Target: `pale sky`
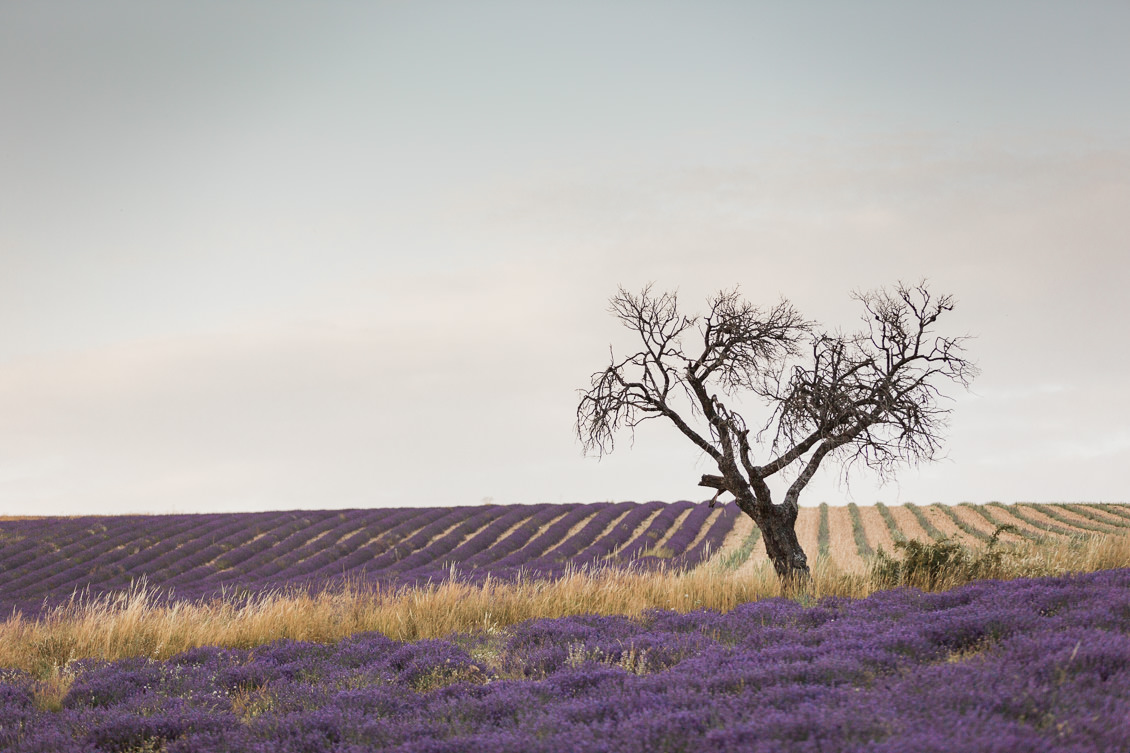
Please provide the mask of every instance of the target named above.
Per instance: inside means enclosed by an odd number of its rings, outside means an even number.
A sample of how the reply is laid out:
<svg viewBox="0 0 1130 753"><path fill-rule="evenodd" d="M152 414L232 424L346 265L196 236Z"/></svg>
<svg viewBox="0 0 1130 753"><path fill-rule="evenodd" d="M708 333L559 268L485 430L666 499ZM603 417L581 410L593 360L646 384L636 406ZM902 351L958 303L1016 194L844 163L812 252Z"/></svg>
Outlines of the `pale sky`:
<svg viewBox="0 0 1130 753"><path fill-rule="evenodd" d="M715 469L672 427L653 423L604 459L584 458L572 429L579 388L630 342L604 309L618 284L676 289L689 313L701 309L709 293L738 284L751 300L771 305L782 295L829 328L854 328L859 311L849 292L924 277L959 300L948 330L976 335L969 348L983 372L968 394L958 389L944 460L902 473L885 486L862 472L842 487L833 468L812 482L801 502L1128 501L1130 204L1130 6L1124 2L618 2L67 2L0 0L0 514L171 512L509 503L705 499L697 478Z"/></svg>

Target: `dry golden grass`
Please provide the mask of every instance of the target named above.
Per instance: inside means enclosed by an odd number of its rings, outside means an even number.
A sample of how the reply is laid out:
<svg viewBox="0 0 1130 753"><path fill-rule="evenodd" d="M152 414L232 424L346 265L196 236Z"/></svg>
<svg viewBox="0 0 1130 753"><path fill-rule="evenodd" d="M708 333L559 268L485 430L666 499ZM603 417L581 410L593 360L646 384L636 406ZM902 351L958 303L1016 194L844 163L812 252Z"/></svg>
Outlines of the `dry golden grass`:
<svg viewBox="0 0 1130 753"><path fill-rule="evenodd" d="M0 624L0 666L28 671L42 681L36 702L43 708L54 708L69 687L71 662L88 657L115 659L132 656L163 658L200 645L251 647L284 638L331 643L358 632L377 631L401 640L443 637L455 632L492 631L526 620L592 613L636 615L648 608L729 610L741 603L782 594L782 587L765 559L737 570L725 570L713 561L692 570L645 572L613 569L570 573L555 581L485 582L476 586L452 581L424 588L387 590L351 585L317 594L272 592L248 599L220 599L198 603L159 604L143 587L100 600L62 606L33 621L16 616ZM1082 540L1004 547L998 564L980 576L1001 578L1058 574L1130 566L1130 536L1097 536ZM863 597L879 588L875 572L847 572L823 558L815 565L810 582L788 594L807 603L825 596ZM969 581L969 572L954 570L932 580L931 587L942 590Z"/></svg>

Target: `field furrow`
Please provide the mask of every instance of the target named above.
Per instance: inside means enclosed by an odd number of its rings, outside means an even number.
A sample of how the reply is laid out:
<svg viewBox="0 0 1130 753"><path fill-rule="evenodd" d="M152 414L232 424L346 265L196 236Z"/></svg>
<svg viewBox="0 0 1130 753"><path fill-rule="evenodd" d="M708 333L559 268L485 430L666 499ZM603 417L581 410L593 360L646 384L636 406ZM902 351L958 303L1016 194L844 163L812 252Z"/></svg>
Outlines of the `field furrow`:
<svg viewBox="0 0 1130 753"><path fill-rule="evenodd" d="M859 554L853 532L851 517L848 510L845 506L830 506L828 510L829 522L829 554L832 561L842 569L852 572L863 572L866 568L866 562Z"/></svg>
<svg viewBox="0 0 1130 753"><path fill-rule="evenodd" d="M873 550L877 551L881 548L888 553L893 552L895 540L884 518L876 506L859 506L859 511L868 543Z"/></svg>
<svg viewBox="0 0 1130 753"><path fill-rule="evenodd" d="M802 506L799 511L795 527L797 538L801 546L808 556L810 565L814 563L817 557L818 551L819 507Z"/></svg>

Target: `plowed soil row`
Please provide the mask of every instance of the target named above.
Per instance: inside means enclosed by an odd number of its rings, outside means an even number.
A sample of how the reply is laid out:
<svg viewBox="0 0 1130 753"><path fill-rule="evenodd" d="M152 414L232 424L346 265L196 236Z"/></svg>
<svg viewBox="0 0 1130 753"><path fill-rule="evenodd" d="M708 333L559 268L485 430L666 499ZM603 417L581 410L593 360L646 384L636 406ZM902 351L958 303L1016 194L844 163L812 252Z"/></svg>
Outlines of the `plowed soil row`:
<svg viewBox="0 0 1130 753"><path fill-rule="evenodd" d="M1099 533L1130 535L1130 505L1114 507L1114 511L1088 505L1040 504L1021 503L1014 505L953 505L945 509L939 504L916 506L930 525L947 538L969 547L983 546L1001 524L1014 526L1017 532L1006 530L998 534L1001 543L1018 543L1026 540L1043 539L1052 542L1074 536L1084 536ZM829 557L836 566L846 571L859 572L866 570L867 563L858 550L847 506L829 506ZM859 511L866 541L872 550L882 549L889 553L895 551L895 538L876 506L859 506ZM816 561L818 549L819 507L805 505L799 512L796 527L798 539L811 564ZM933 540L914 512L905 505L887 506L900 534L907 539L929 542ZM716 557L723 557L738 550L753 531L753 521L742 514L726 538ZM766 557L764 543L759 539L749 559L741 567L747 571L756 567ZM972 535L957 524L952 517L979 534ZM1126 518L1117 513L1126 512Z"/></svg>

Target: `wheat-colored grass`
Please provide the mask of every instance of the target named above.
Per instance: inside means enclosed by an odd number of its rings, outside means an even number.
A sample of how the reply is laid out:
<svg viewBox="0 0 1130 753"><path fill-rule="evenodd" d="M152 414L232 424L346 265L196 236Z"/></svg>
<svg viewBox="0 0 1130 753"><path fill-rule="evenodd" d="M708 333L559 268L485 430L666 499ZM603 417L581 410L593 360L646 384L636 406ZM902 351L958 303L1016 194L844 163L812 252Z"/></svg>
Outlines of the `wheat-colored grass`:
<svg viewBox="0 0 1130 753"><path fill-rule="evenodd" d="M737 568L736 574L741 577L748 577L757 573L767 564L767 552L764 537L759 535L746 562Z"/></svg>

